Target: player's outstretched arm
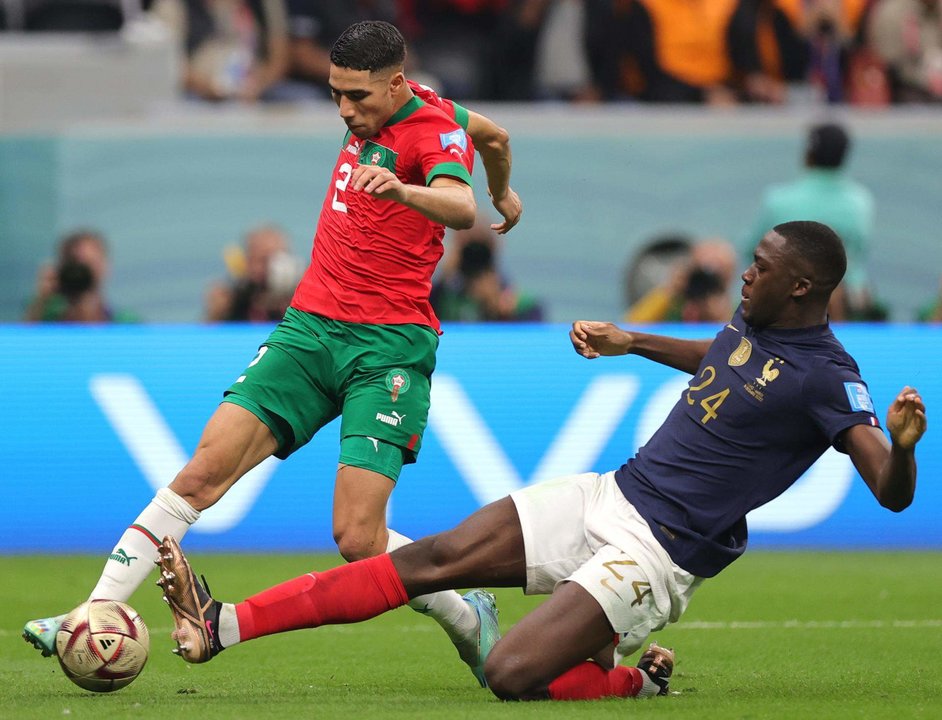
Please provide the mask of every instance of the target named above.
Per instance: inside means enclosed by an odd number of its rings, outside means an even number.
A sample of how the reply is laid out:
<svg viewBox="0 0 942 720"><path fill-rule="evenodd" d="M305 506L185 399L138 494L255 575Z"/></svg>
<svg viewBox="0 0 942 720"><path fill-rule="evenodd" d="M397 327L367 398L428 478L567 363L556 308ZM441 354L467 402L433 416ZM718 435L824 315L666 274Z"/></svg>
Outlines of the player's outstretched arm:
<svg viewBox="0 0 942 720"><path fill-rule="evenodd" d="M915 446L926 431L927 424L925 404L916 389L907 386L902 389L888 409L886 420L886 427L890 436L889 442L881 430L865 425L856 425L846 431L845 446L856 468L881 505L895 512L902 511L911 504L915 492L916 472Z"/></svg>
<svg viewBox="0 0 942 720"><path fill-rule="evenodd" d="M512 162L509 133L485 116L470 110L467 131L480 155L484 166L488 185L488 193L495 208L504 219L501 223L492 224L491 228L499 234L505 234L518 223L522 214L522 204L518 195L510 186L510 181Z"/></svg>
<svg viewBox="0 0 942 720"><path fill-rule="evenodd" d="M575 321L570 332L570 339L576 352L586 358L593 359L603 356L614 356L634 354L691 374L695 373L713 340L687 340L652 334L626 331L609 322L585 321Z"/></svg>

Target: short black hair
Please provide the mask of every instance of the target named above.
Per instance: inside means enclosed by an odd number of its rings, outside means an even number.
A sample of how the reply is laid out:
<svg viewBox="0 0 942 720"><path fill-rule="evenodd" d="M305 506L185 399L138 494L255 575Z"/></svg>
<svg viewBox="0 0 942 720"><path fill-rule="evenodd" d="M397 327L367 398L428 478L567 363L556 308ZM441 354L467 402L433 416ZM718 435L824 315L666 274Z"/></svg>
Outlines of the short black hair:
<svg viewBox="0 0 942 720"><path fill-rule="evenodd" d="M333 45L330 52L330 61L334 66L360 71L365 70L373 72L404 64L406 49L404 37L394 25L383 21L362 21L349 26L338 38Z"/></svg>
<svg viewBox="0 0 942 720"><path fill-rule="evenodd" d="M840 125L833 123L826 123L813 126L809 132L806 155L808 164L813 167L837 168L842 165L850 145L850 139L845 129Z"/></svg>
<svg viewBox="0 0 942 720"><path fill-rule="evenodd" d="M843 242L837 233L825 224L813 221L793 221L776 225L773 230L787 241L789 253L807 263L813 274L813 282L822 291L829 293L841 282L846 271L847 260Z"/></svg>

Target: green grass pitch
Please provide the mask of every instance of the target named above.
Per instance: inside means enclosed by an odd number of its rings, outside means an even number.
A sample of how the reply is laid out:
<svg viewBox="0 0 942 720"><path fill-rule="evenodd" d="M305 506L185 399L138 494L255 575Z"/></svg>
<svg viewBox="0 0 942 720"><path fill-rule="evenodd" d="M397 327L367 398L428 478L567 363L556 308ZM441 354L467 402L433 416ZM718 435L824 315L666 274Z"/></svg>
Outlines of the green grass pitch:
<svg viewBox="0 0 942 720"><path fill-rule="evenodd" d="M232 649L206 666L189 666L171 654L170 617L157 588L148 583L130 600L151 629L151 657L142 675L128 688L101 696L78 689L62 675L54 659L43 659L19 637L22 624L31 617L65 611L85 599L104 558L83 556L0 557L2 624L0 631L0 718L123 718L171 720L291 719L494 718L811 718L942 718L942 553L788 553L753 551L699 590L683 620L655 635L658 642L675 647L678 659L670 697L641 701L610 700L584 703L503 703L479 688L436 623L404 608L359 625L322 628L262 639ZM278 581L338 563L337 556L195 554L191 559L196 570L206 574L218 598L235 601ZM505 630L542 599L524 597L519 590L497 590L502 626Z"/></svg>

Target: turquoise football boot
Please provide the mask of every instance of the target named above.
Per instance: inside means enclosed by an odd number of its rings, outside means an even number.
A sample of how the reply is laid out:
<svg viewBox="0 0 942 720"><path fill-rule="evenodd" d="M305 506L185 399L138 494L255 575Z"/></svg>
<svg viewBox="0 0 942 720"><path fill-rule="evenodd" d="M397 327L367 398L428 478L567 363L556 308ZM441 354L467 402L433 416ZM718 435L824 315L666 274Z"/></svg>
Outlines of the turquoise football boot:
<svg viewBox="0 0 942 720"><path fill-rule="evenodd" d="M501 636L498 620L498 611L494 595L482 589L474 589L463 596L464 601L473 607L479 619L479 625L475 645L471 652L461 652L462 648L458 647L462 658L470 667L472 672L482 688L488 687L484 672L485 661L491 650Z"/></svg>
<svg viewBox="0 0 942 720"><path fill-rule="evenodd" d="M56 656L56 635L67 614L37 619L27 622L23 629L22 637L40 651L43 657Z"/></svg>

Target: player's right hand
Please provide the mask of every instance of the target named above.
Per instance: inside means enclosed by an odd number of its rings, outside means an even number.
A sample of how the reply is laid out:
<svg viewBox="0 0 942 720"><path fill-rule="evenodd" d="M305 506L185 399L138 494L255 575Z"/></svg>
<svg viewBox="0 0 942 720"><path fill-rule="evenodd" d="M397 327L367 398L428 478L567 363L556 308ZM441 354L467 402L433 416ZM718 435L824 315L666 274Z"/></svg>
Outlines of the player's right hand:
<svg viewBox="0 0 942 720"><path fill-rule="evenodd" d="M350 177L349 186L355 191L362 191L377 198L402 202L404 185L393 172L381 166L358 164L353 170Z"/></svg>
<svg viewBox="0 0 942 720"><path fill-rule="evenodd" d="M608 322L588 321L575 321L569 335L575 351L587 359L593 359L603 356L616 356L628 354L633 340L631 334Z"/></svg>

